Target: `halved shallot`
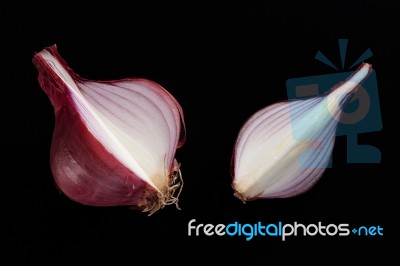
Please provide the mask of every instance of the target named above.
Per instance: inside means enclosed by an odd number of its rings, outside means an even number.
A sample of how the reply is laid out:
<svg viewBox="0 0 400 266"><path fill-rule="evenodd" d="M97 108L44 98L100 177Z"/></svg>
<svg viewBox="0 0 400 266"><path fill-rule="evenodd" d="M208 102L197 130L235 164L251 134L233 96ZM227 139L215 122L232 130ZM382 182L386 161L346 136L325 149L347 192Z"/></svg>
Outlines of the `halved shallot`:
<svg viewBox="0 0 400 266"><path fill-rule="evenodd" d="M174 204L178 207L178 197L183 185L178 163L175 159L176 149L183 145L185 138L185 131L182 108L174 97L156 82L141 78L131 78L108 81L94 81L82 78L73 72L59 54L55 44L34 55L33 62L39 72L38 81L53 105L55 113L55 125L50 154L50 165L57 185L63 193L73 200L86 205L99 206L120 206L127 205L151 214L168 204Z"/></svg>
<svg viewBox="0 0 400 266"><path fill-rule="evenodd" d="M309 190L319 179L327 167L334 145L336 128L341 115L343 106L347 103L358 87L366 78L372 70L371 65L365 63L344 82L334 87L325 95L299 100L287 101L274 104L263 109L254 114L244 125L240 130L233 153L232 162L232 173L233 179L232 186L237 197L244 201L262 198L282 198L295 196Z"/></svg>

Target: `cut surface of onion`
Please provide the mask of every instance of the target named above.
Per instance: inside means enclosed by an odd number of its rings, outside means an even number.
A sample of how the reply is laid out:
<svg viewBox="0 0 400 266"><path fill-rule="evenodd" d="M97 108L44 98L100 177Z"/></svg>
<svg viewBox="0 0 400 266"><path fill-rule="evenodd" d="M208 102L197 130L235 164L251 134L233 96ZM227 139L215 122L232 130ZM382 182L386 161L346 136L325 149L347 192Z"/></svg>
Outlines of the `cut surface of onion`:
<svg viewBox="0 0 400 266"><path fill-rule="evenodd" d="M329 162L334 145L336 129L342 113L342 109L356 91L358 87L367 77L372 70L371 65L365 63L346 80L335 86L324 95L303 99L277 103L262 109L251 116L241 129L237 138L232 158L232 186L235 192L235 196L244 201L253 200L261 198L284 198L296 196L307 191L317 182L324 172Z"/></svg>
<svg viewBox="0 0 400 266"><path fill-rule="evenodd" d="M70 198L82 204L96 206L115 206L128 205L151 214L168 204L177 204L183 182L175 155L177 148L181 147L185 140L185 129L182 108L174 97L160 85L153 81L141 78L131 78L107 81L95 81L82 78L73 72L59 54L55 44L34 55L33 62L39 73L39 84L48 96L54 108L55 116L55 125L50 154L50 164L57 186Z"/></svg>

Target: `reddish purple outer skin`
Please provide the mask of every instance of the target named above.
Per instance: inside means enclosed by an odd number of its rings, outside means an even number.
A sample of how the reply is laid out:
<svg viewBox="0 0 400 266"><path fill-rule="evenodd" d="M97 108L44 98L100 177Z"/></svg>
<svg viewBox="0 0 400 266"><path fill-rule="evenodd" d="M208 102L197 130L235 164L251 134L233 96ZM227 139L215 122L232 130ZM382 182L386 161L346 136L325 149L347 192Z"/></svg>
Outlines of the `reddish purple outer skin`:
<svg viewBox="0 0 400 266"><path fill-rule="evenodd" d="M148 190L147 194L156 194L154 190L123 165L99 143L88 130L74 108L65 107L58 110L56 123L52 141L50 157L51 159L51 168L58 186L68 197L83 204L101 206L132 205L138 205L144 195L145 190ZM71 104L68 98L66 105ZM78 180L77 184L71 180Z"/></svg>
<svg viewBox="0 0 400 266"><path fill-rule="evenodd" d="M50 152L50 165L56 183L60 190L73 200L86 205L99 206L115 206L130 205L142 209L146 208L148 204L152 204L154 200L158 200L156 190L138 177L130 170L123 165L110 153L100 143L89 131L77 111L65 85L38 53L32 60L39 72L38 81L42 88L48 96L54 108L56 120ZM73 78L83 80L70 69L58 53L55 45L45 48L62 63ZM184 142L184 138L177 144L178 148ZM182 115L182 111L178 105L179 112Z"/></svg>

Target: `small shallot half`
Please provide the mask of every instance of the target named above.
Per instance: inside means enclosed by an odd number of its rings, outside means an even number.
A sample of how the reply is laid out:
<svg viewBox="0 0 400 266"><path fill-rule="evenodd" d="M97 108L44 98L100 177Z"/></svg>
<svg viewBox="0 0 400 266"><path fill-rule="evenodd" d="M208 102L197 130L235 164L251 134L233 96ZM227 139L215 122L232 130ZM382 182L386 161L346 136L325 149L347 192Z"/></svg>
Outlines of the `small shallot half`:
<svg viewBox="0 0 400 266"><path fill-rule="evenodd" d="M234 195L243 201L253 200L263 198L284 198L296 196L309 190L320 178L328 165L334 145L336 129L344 106L372 70L371 65L365 63L346 80L335 86L325 94L310 98L277 103L260 110L250 117L241 129L237 138L232 158L232 171Z"/></svg>
<svg viewBox="0 0 400 266"><path fill-rule="evenodd" d="M178 207L178 199L183 183L178 163L175 158L176 149L183 145L185 138L185 131L182 108L174 97L156 82L140 78L131 78L108 81L94 81L82 78L73 72L57 51L56 45L52 45L35 54L32 60L39 73L38 80L41 87L49 98L54 108L55 122L50 154L50 165L56 184L61 191L71 199L84 205L99 206L128 206L151 214L168 204L174 204Z"/></svg>

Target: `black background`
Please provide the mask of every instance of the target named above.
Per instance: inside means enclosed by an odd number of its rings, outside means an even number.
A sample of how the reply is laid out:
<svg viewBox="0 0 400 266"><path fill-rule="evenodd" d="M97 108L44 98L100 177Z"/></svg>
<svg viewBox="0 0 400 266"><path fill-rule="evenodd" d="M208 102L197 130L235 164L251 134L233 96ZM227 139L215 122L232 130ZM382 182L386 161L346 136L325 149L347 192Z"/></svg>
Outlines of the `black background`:
<svg viewBox="0 0 400 266"><path fill-rule="evenodd" d="M210 263L223 259L242 260L267 264L273 261L314 260L321 256L320 264L333 257L343 261L354 259L359 261L373 257L386 261L392 252L388 240L398 233L389 223L398 208L394 206L395 158L398 147L391 129L398 113L395 109L396 54L399 48L394 38L396 8L373 1L334 2L298 3L258 1L231 1L227 4L197 1L184 4L147 1L134 1L124 4L96 2L87 7L71 2L61 4L34 2L25 5L4 0L1 4L2 81L3 119L2 133L4 149L2 193L6 198L2 211L6 249L2 259L13 265L22 262L39 262L54 265L75 265L79 262L89 263L108 262L113 265L138 264L139 257L151 262L157 258L167 264L181 261ZM122 207L104 208L85 206L70 200L56 189L49 166L49 152L54 122L53 108L37 81L37 72L30 60L35 53L52 44L57 44L59 52L75 72L84 78L105 80L132 77L142 77L156 81L173 94L183 107L187 129L187 142L177 153L185 183L180 199L181 210L168 206L151 216ZM333 154L334 167L327 170L320 181L307 193L290 199L260 200L244 204L232 195L230 161L234 142L241 126L248 117L264 106L286 99L285 81L290 78L335 73L332 69L315 60L315 53L320 50L339 66L340 59L337 41L340 37L349 39L346 63L353 62L369 47L375 55L366 61L372 64L377 74L383 126L382 131L360 135L360 143L374 145L382 151L381 164L346 164L346 137L337 137ZM284 242L277 238L259 237L247 242L243 237L188 237L187 224L193 218L199 223L261 222L348 223L352 226L379 225L384 228L384 237L293 237Z"/></svg>

